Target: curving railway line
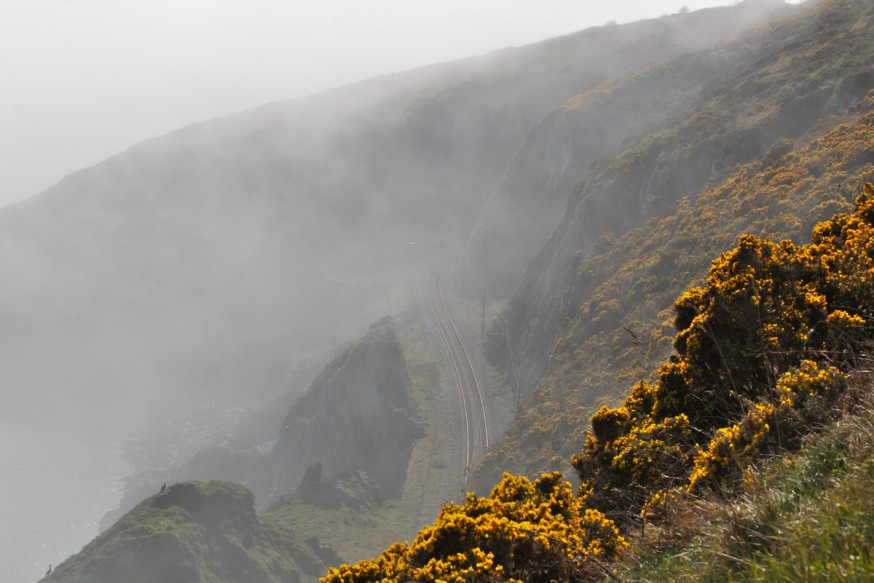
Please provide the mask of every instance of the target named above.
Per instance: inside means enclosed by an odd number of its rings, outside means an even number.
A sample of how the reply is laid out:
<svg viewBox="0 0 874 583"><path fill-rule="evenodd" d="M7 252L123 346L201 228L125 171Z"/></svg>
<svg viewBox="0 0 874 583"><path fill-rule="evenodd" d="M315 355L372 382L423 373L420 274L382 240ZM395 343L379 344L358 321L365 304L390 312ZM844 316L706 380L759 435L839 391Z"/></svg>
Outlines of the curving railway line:
<svg viewBox="0 0 874 583"><path fill-rule="evenodd" d="M460 405L462 426L462 460L464 465L463 484L467 483L468 469L479 463L490 444L489 429L489 417L484 396L484 390L477 376L475 366L461 334L452 319L445 297L445 270L436 268L429 276L428 289L428 300L440 334L447 351L450 368Z"/></svg>

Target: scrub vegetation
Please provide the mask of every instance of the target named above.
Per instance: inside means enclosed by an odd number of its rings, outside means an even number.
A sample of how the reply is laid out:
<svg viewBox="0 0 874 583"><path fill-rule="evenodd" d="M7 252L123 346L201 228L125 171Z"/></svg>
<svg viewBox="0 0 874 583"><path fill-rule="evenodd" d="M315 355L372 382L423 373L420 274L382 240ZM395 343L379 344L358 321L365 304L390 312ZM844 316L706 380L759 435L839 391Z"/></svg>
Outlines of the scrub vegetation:
<svg viewBox="0 0 874 583"><path fill-rule="evenodd" d="M234 229L228 232L273 233L253 248L270 256L267 279L256 269L238 288L258 279L271 291L234 297L235 317L249 322L254 304L271 335L237 352L241 364L226 369L259 368L244 357L270 343L264 370L287 371L292 337L291 291L309 261L310 242L331 241L315 280L338 292L322 295L306 326L326 345L330 324L352 329L373 318L368 334L347 345L346 338L332 338L333 356L278 426L244 453L226 451L195 464L198 472L232 471L253 489L262 513L255 515L252 493L225 482L183 482L145 500L55 572L69 581L129 580L119 574L132 563L159 580L372 582L866 580L874 572L874 5L868 0L813 0L792 8L776 0L752 0L713 12L682 14L634 26L609 26L465 65L442 66L335 91L329 99L272 106L220 122L237 130L221 134L223 156L207 157L207 176L219 162L232 188L209 200ZM478 467L465 467L460 452L464 390L455 390L440 359L440 341L430 337L424 280L455 261L453 309L467 339L478 337L487 362L484 385L498 433ZM336 155L272 133L273 121L302 115L325 106L352 108L314 134ZM229 202L258 175L266 182L242 232ZM210 142L217 127L206 123L175 136ZM233 375L226 375L216 393L242 399ZM247 172L233 172L233 153L248 145ZM727 22L721 44L713 46L703 39L722 19ZM238 272L198 243L215 263L215 275ZM134 148L157 165L160 143ZM249 398L258 402L273 384L256 382ZM636 67L629 50L652 52ZM262 120L241 135L239 119ZM289 263L289 248L307 260L296 267ZM122 204L133 226L145 218ZM607 59L609 74L585 59ZM312 206L303 215L293 203L299 198ZM223 302L201 315L211 322ZM86 172L62 186L89 180Z"/></svg>
<svg viewBox="0 0 874 583"><path fill-rule="evenodd" d="M639 382L619 408L602 407L593 417L582 452L572 459L581 483L576 497L559 473L545 474L535 481L507 474L485 499L470 493L463 505L446 504L434 524L423 529L411 544L394 544L376 559L334 569L322 580L328 583L376 581L595 580L613 576L606 564L616 560L627 545L621 531L643 532L647 520L664 529L683 505L692 509L707 495L729 501L746 489L765 497L778 491L761 487L766 479L779 480L778 469L757 473L752 469L781 454L784 461L842 416L871 398L871 387L860 367L866 365L874 331L874 188L867 182L852 213L839 214L814 226L811 244L774 243L749 234L713 262L705 285L688 289L675 303L675 353L658 369L654 383ZM822 470L839 478L819 485L834 487L838 514L848 515L847 520L786 527L786 533L772 534L777 517L756 518L756 511L775 513L780 509L764 507L736 511L751 514L745 535L751 548L760 547L754 559L736 557L752 551L743 547L726 557L748 568L752 576L780 578L781 570L798 569L820 575L868 572L873 533L869 522L849 509L846 489L870 472L871 459L864 456L848 470L846 456L829 457L821 448L846 448L847 430L838 426L796 457L800 469L783 474L800 488L799 496L811 497L815 489L802 484ZM812 544L801 565L778 558L805 543ZM788 515L800 511L800 505L789 502L782 511ZM827 530L843 525L849 530L835 537ZM842 483L838 474L845 469L855 475ZM638 539L639 553L648 552L642 535ZM805 470L805 463L826 466Z"/></svg>

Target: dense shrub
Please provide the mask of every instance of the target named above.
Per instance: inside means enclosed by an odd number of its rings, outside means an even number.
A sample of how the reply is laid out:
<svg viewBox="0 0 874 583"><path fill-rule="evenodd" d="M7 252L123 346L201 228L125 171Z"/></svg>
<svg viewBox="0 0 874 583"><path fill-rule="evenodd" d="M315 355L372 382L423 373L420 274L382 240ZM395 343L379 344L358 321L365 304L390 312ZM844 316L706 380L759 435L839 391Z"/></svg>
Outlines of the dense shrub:
<svg viewBox="0 0 874 583"><path fill-rule="evenodd" d="M592 428L581 454L573 459L581 480L593 491L592 503L615 516L629 507L647 510L673 487L691 492L727 486L764 453L797 446L799 438L818 422L847 384L841 369L851 367L872 335L874 303L874 186L866 184L853 214L839 214L815 227L811 244L797 246L788 241L773 243L748 234L741 237L736 248L714 260L705 286L688 290L675 304L675 354L661 367L656 384L639 383L619 408L601 408L592 419Z"/></svg>
<svg viewBox="0 0 874 583"><path fill-rule="evenodd" d="M571 486L557 471L534 481L506 474L488 498L469 494L464 504L446 504L434 524L423 529L411 544L394 544L378 558L334 569L322 580L326 583L385 582L418 581L422 582L596 580L603 575L603 562L615 559L625 544L613 522L596 510L586 507L586 498L574 496Z"/></svg>

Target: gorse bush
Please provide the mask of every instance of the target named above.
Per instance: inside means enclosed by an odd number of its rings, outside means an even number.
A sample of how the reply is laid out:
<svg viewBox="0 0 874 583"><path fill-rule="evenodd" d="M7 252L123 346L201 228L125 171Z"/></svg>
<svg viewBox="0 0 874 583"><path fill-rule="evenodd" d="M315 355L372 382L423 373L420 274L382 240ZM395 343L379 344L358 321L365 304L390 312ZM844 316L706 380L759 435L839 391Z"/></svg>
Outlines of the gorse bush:
<svg viewBox="0 0 874 583"><path fill-rule="evenodd" d="M639 383L620 407L597 411L582 453L573 459L581 480L593 490L592 503L609 514L632 508L647 509L669 489L682 488L690 492L727 485L761 455L779 448L794 448L847 385L841 369L851 367L871 337L874 308L874 187L867 183L852 214L839 214L815 227L811 244L797 246L788 241L774 243L749 235L741 236L737 247L714 261L705 286L686 291L675 304L675 353L660 370L656 384Z"/></svg>
<svg viewBox="0 0 874 583"><path fill-rule="evenodd" d="M571 486L557 471L532 482L526 478L506 475L487 498L470 494L463 505L446 504L434 524L423 529L411 544L395 544L376 559L334 569L322 580L327 583L345 583L379 581L393 582L412 581L422 582L596 580L602 575L603 562L615 559L625 544L614 524L600 512L586 507L586 498L574 496Z"/></svg>
<svg viewBox="0 0 874 583"><path fill-rule="evenodd" d="M805 437L804 446L796 452L784 452L759 460L755 468L748 469L736 494L729 497L694 498L694 504L672 504L666 520L636 536L615 573L624 581L782 582L787 581L870 581L874 568L874 425L870 373L859 371L850 376L848 393L861 389L851 413L845 410L835 423Z"/></svg>
<svg viewBox="0 0 874 583"><path fill-rule="evenodd" d="M699 448L693 459L693 467L686 490L696 493L706 486L724 486L732 480L738 478L743 470L757 460L761 455L783 449L794 449L803 435L829 408L832 398L840 394L847 386L847 378L845 374L833 366L820 364L811 360L804 360L799 367L783 374L777 383L776 392L777 402L763 401L754 403L739 422L717 430L707 446Z"/></svg>
<svg viewBox="0 0 874 583"><path fill-rule="evenodd" d="M536 481L506 474L487 498L469 494L464 504L446 504L434 524L423 529L411 544L394 544L378 558L331 570L324 583L350 583L370 581L586 581L611 576L607 564L619 556L626 544L617 527L638 514L656 516L660 508L708 490L730 492L739 485L746 469L767 454L799 448L803 437L828 420L838 400L847 390L847 371L862 357L874 331L874 186L866 183L852 214L839 214L815 226L811 244L775 243L750 235L741 236L737 246L714 261L705 285L687 290L675 303L675 353L662 365L654 383L639 382L619 407L603 407L593 416L582 451L571 460L582 484L576 497L560 473L544 474Z"/></svg>

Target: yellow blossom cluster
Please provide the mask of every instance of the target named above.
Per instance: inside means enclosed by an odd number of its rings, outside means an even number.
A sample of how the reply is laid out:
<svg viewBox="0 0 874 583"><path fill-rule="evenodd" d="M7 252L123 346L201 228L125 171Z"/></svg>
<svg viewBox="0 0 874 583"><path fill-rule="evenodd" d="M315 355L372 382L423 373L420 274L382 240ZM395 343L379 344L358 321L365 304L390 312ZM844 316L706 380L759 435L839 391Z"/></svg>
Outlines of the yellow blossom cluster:
<svg viewBox="0 0 874 583"><path fill-rule="evenodd" d="M830 325L847 330L853 330L864 326L866 323L865 319L858 315L852 315L843 310L838 309L829 314L827 318L827 321Z"/></svg>
<svg viewBox="0 0 874 583"><path fill-rule="evenodd" d="M704 485L719 483L728 476L737 475L759 456L777 424L775 417L775 407L770 403L755 403L740 422L718 429L708 445L700 450L694 457L692 470L684 489L693 493Z"/></svg>
<svg viewBox="0 0 874 583"><path fill-rule="evenodd" d="M321 580L325 583L347 583L371 581L394 582L408 581L457 583L482 581L597 580L602 574L598 568L600 561L614 560L626 545L614 523L598 511L585 506L586 496L574 496L571 486L559 472L543 475L535 481L507 474L486 498L469 494L464 504L446 504L435 522L421 530L411 544L395 544L377 558L333 569Z"/></svg>
<svg viewBox="0 0 874 583"><path fill-rule="evenodd" d="M688 418L685 413L656 422L651 417L631 428L628 433L616 439L613 443L616 453L611 462L615 469L629 473L634 481L639 484L649 484L661 478L663 468L671 467L682 464L684 460L684 449L683 444L688 442L691 437ZM657 474L653 474L653 470L657 470Z"/></svg>
<svg viewBox="0 0 874 583"><path fill-rule="evenodd" d="M776 387L776 399L752 404L747 413L738 423L718 429L708 445L700 450L694 458L694 465L685 490L694 492L708 485L724 484L725 479L737 476L771 446L785 446L803 430L809 416L798 410L803 408L815 397L830 398L840 393L846 386L846 375L835 367L805 358L798 367L784 373L778 380Z"/></svg>
<svg viewBox="0 0 874 583"><path fill-rule="evenodd" d="M626 511L630 507L646 512L664 504L668 492L694 492L706 487L722 486L741 477L744 468L773 448L794 447L800 435L826 412L831 401L846 388L846 377L837 366L850 364L874 335L874 186L866 184L853 214L839 214L815 226L811 244L797 246L787 240L777 244L751 235L741 236L736 247L714 260L705 286L689 289L675 303L675 354L660 368L656 384L639 383L620 407L600 409L593 417L583 451L572 460L580 479L592 493L590 503L608 513Z"/></svg>
<svg viewBox="0 0 874 583"><path fill-rule="evenodd" d="M641 511L641 515L645 517L652 514L658 510L662 510L670 505L682 502L682 494L679 490L673 489L657 490L649 495L642 507Z"/></svg>
<svg viewBox="0 0 874 583"><path fill-rule="evenodd" d="M527 581L599 580L605 563L615 559L626 544L610 516L627 516L629 508L648 514L701 489L731 483L743 475L743 469L772 448L791 447L846 386L846 377L838 367L851 361L874 336L874 186L866 184L852 214L839 214L815 227L811 244L775 243L750 235L741 236L736 247L714 261L705 285L688 290L675 302L675 354L659 369L655 383L639 382L619 408L601 408L594 416L581 453L571 459L582 484L577 497L559 473L545 474L535 481L506 474L487 498L468 495L463 504L446 504L434 524L422 529L412 543L396 543L376 558L330 570L323 583Z"/></svg>
<svg viewBox="0 0 874 583"><path fill-rule="evenodd" d="M785 372L777 382L777 394L780 405L797 408L810 399L817 396L823 396L828 397L843 390L846 385L846 375L835 367L827 365L821 368L819 363L811 360L803 360L799 368Z"/></svg>

